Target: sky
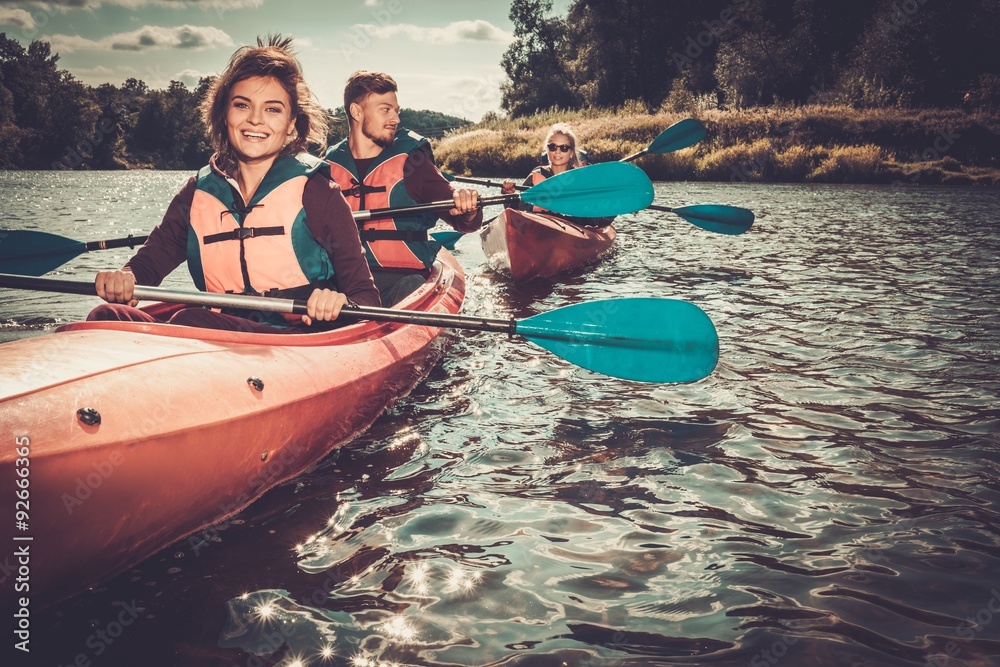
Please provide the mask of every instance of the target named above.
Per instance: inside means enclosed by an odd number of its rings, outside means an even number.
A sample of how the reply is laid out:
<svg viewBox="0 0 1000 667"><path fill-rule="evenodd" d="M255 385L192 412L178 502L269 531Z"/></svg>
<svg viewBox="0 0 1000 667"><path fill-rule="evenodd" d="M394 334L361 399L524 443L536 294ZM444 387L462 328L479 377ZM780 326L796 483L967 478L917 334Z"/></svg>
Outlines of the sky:
<svg viewBox="0 0 1000 667"><path fill-rule="evenodd" d="M488 111L499 111L500 87L505 77L499 61L513 39L508 2L479 0L89 0L20 1L0 0L0 31L25 46L34 40L48 41L60 57L58 66L88 85L121 84L128 78L140 78L152 88L164 88L174 79L193 87L202 76L218 74L238 47L255 42L258 35L277 33L293 37L307 81L324 108L340 107L346 78L357 69L381 70L393 76L399 85L398 100L404 108L433 110L477 121ZM564 16L571 0L555 0L554 12Z"/></svg>

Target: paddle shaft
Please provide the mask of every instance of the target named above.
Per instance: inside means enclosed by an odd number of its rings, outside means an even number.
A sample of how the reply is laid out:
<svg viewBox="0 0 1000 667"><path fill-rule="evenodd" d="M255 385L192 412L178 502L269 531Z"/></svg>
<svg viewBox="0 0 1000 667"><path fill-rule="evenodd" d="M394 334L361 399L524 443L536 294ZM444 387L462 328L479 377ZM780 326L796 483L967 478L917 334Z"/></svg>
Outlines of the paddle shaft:
<svg viewBox="0 0 1000 667"><path fill-rule="evenodd" d="M454 176L452 180L466 183L480 185L487 187L497 187L499 188L503 186L503 182L467 177ZM522 191L528 190L530 186L520 185L515 184L515 189ZM505 196L512 196L510 195L502 195Z"/></svg>
<svg viewBox="0 0 1000 667"><path fill-rule="evenodd" d="M130 234L128 237L86 242L84 245L86 251L102 250L123 247L134 248L139 245L143 245L149 236L144 235L140 236L134 236Z"/></svg>
<svg viewBox="0 0 1000 667"><path fill-rule="evenodd" d="M450 200L401 207L394 207L353 212L355 222L363 222L373 219L388 217L394 217L400 214L447 211L455 207L454 202ZM515 203L521 198L516 194L481 197L478 203L479 208L496 204Z"/></svg>
<svg viewBox="0 0 1000 667"><path fill-rule="evenodd" d="M133 294L136 299L190 304L216 308L229 308L301 315L307 314L307 301L249 295L200 292L136 285ZM348 304L342 311L342 315L355 319L362 319L505 333L512 335L516 333L516 320L508 319L473 317L441 313L428 313ZM96 296L96 288L92 282L32 277L9 274L0 274L0 287Z"/></svg>
<svg viewBox="0 0 1000 667"><path fill-rule="evenodd" d="M465 183L480 185L487 187L502 187L502 182L466 177L454 176L453 180ZM646 207L648 209L667 212L674 212L673 208L651 204ZM516 184L515 189L522 191L529 189L530 186ZM495 198L484 198L482 201L494 199ZM515 195L503 195L500 197L509 197Z"/></svg>
<svg viewBox="0 0 1000 667"><path fill-rule="evenodd" d="M631 162L647 154L648 150L645 148L633 154L619 160L621 162Z"/></svg>
<svg viewBox="0 0 1000 667"><path fill-rule="evenodd" d="M405 206L356 211L351 214L356 222L361 222L404 214L447 211L456 207L453 200L449 200ZM133 247L144 242L149 237L143 236L135 237L131 236L123 238L89 242L85 244L87 251L123 247ZM490 205L509 204L516 203L520 198L517 194L509 194L480 198L478 204L479 209ZM527 187L520 187L519 190L527 190ZM455 180L463 181L467 179L457 178ZM502 184L496 184L498 188Z"/></svg>

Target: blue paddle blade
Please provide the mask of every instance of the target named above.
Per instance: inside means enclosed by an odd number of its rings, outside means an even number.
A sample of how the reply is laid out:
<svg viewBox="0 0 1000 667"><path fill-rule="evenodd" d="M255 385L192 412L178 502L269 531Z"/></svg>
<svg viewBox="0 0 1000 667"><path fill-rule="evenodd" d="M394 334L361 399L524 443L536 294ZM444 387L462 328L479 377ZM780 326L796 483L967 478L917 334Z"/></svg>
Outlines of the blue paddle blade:
<svg viewBox="0 0 1000 667"><path fill-rule="evenodd" d="M745 232L750 229L755 219L753 212L747 209L733 206L712 204L700 204L673 208L672 211L686 220L705 230L728 235L737 235Z"/></svg>
<svg viewBox="0 0 1000 667"><path fill-rule="evenodd" d="M455 231L441 231L439 232L431 232L430 235L433 240L439 243L443 247L449 250L454 249L456 242L465 234Z"/></svg>
<svg viewBox="0 0 1000 667"><path fill-rule="evenodd" d="M646 153L664 153L676 151L690 146L702 140L706 136L707 131L704 125L695 119L689 118L675 123L662 132L646 149Z"/></svg>
<svg viewBox="0 0 1000 667"><path fill-rule="evenodd" d="M517 323L516 333L537 345L575 364L596 372L627 379L651 382L693 382L708 376L716 366L719 354L718 338L714 325L708 316L696 305L680 300L656 298L623 298L576 304L530 317Z"/></svg>
<svg viewBox="0 0 1000 667"><path fill-rule="evenodd" d="M521 193L521 201L564 215L579 217L611 217L641 210L653 202L653 186L647 175L640 168L628 163L610 162L592 165L570 170L549 178Z"/></svg>
<svg viewBox="0 0 1000 667"><path fill-rule="evenodd" d="M86 251L86 243L49 233L30 230L18 230L4 231L0 230L0 272L34 276L40 276L60 266Z"/></svg>

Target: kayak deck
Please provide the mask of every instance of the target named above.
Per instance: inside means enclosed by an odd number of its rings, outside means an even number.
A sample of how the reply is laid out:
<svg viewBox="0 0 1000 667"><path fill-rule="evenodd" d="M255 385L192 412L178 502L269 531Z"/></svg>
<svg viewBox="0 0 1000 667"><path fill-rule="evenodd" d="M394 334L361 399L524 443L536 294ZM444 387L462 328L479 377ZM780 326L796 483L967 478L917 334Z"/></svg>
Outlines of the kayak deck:
<svg viewBox="0 0 1000 667"><path fill-rule="evenodd" d="M586 265L595 261L610 249L616 237L616 230L612 224L596 227L583 226L554 215L525 212L506 208L503 213L480 232L482 247L489 264L512 278L516 282L526 282L536 278L554 276Z"/></svg>
<svg viewBox="0 0 1000 667"><path fill-rule="evenodd" d="M421 381L444 351L440 328L368 321L314 334L251 334L132 322L86 322L67 325L51 334L0 344L0 366L4 371L0 408L0 483L3 493L14 496L15 464L22 457L14 443L27 443L30 450L30 523L25 534L32 537L32 599L44 604L72 594L109 577L183 537L238 512L270 488L293 477L366 429L390 403ZM410 310L455 313L461 308L466 284L459 265L444 251L428 283L398 306ZM13 503L7 504L9 525L14 524Z"/></svg>

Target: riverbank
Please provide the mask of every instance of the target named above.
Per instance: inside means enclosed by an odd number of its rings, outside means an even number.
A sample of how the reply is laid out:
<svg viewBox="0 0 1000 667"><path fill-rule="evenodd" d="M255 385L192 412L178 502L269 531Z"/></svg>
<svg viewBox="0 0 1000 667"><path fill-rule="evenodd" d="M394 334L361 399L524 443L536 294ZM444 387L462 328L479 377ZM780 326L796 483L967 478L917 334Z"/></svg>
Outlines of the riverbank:
<svg viewBox="0 0 1000 667"><path fill-rule="evenodd" d="M672 154L643 156L639 163L653 180L696 181L954 184L958 185L1000 185L1000 117L954 109L883 109L861 110L837 106L808 106L793 108L772 107L732 111L711 110L691 114L706 125L709 135L697 145ZM487 120L434 142L435 155L443 170L458 174L485 176L525 175L536 165L547 128L557 120L571 123L593 162L616 160L645 148L664 128L689 115L680 113L644 113L634 109L551 112L525 118Z"/></svg>

